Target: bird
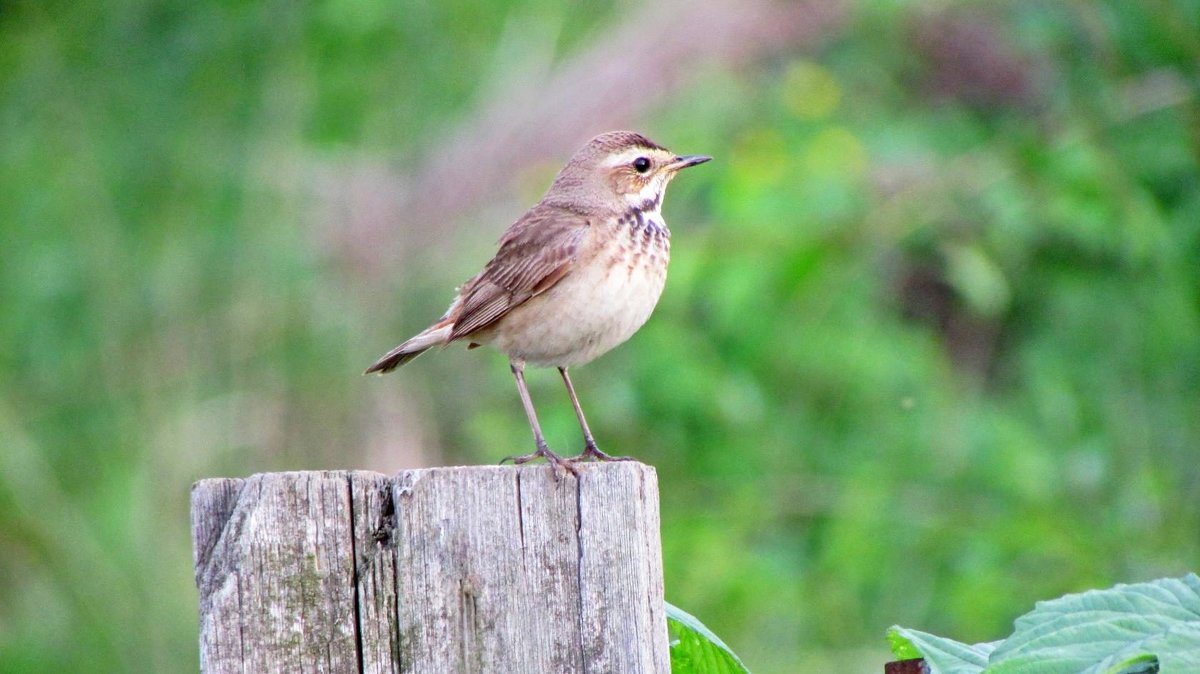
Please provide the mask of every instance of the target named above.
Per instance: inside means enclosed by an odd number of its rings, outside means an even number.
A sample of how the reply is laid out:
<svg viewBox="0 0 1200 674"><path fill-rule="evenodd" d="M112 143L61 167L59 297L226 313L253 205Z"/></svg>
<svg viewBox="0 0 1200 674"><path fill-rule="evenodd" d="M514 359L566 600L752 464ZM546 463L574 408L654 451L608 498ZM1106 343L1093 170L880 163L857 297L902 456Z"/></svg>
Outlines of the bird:
<svg viewBox="0 0 1200 674"><path fill-rule="evenodd" d="M577 463L585 460L608 461L633 460L601 452L587 423L567 369L587 363L628 340L648 320L664 289L669 259L669 231L660 211L666 188L679 171L712 160L706 155L678 155L634 131L609 131L592 138L571 156L539 201L506 229L498 243L498 251L480 272L458 287L451 305L439 320L379 358L363 374L391 372L429 349L462 341L470 348L487 345L506 354L535 443L535 452L503 458L519 465L541 458L552 465L557 476L562 470L578 475ZM547 445L527 388L525 366L558 368L584 437L584 452L570 459L556 454Z"/></svg>

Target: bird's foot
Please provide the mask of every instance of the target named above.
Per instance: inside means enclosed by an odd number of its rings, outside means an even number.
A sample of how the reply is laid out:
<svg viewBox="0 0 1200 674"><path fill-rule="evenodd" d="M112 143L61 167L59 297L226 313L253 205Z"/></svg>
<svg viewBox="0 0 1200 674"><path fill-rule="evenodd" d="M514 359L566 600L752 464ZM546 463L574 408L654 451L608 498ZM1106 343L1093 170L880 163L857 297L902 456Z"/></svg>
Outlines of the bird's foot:
<svg viewBox="0 0 1200 674"><path fill-rule="evenodd" d="M589 460L595 460L600 462L619 461L637 461L632 457L622 457L610 455L600 450L593 440L586 444L585 450L580 455L566 459L567 461L578 462Z"/></svg>
<svg viewBox="0 0 1200 674"><path fill-rule="evenodd" d="M556 479L567 473L579 477L578 468L575 464L575 460L562 457L551 451L546 444L539 444L537 450L529 454L509 456L501 460L500 464L510 461L517 465L521 465L543 457L553 468Z"/></svg>

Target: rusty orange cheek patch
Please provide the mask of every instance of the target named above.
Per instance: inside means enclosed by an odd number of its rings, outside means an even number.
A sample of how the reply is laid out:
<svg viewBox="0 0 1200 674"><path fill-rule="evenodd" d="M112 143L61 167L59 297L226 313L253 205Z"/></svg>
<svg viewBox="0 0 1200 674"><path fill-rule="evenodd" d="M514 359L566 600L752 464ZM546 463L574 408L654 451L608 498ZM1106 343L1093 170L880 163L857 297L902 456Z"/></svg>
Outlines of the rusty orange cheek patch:
<svg viewBox="0 0 1200 674"><path fill-rule="evenodd" d="M641 175L627 167L622 167L613 171L611 178L615 191L621 194L628 194L640 192L649 182L649 176Z"/></svg>

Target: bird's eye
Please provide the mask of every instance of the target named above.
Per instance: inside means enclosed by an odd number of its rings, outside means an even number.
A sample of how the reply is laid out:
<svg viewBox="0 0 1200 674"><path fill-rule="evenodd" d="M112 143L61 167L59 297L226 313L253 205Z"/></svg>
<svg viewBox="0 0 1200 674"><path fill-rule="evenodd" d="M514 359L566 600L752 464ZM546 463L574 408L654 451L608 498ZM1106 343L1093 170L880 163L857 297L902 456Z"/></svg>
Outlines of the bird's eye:
<svg viewBox="0 0 1200 674"><path fill-rule="evenodd" d="M650 169L651 163L649 159L643 156L635 159L632 165L637 172L644 174Z"/></svg>

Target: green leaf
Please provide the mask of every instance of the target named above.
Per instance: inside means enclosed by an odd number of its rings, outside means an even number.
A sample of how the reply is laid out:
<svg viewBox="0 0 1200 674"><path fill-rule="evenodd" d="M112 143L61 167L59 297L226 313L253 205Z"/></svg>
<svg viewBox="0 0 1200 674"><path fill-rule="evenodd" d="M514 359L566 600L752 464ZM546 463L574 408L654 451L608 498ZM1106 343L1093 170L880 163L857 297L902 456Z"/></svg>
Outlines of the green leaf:
<svg viewBox="0 0 1200 674"><path fill-rule="evenodd" d="M1011 301L1011 290L1003 271L986 253L977 246L949 245L944 248L947 264L947 279L962 296L970 308L984 317L996 317L1007 309Z"/></svg>
<svg viewBox="0 0 1200 674"><path fill-rule="evenodd" d="M670 648L671 668L672 674L749 674L749 670L724 642L693 616L669 603L666 603Z"/></svg>
<svg viewBox="0 0 1200 674"><path fill-rule="evenodd" d="M973 645L964 644L953 640L898 626L894 626L888 629L888 639L894 655L899 659L924 658L932 674L980 674L987 665L989 655L999 642L984 643Z"/></svg>
<svg viewBox="0 0 1200 674"><path fill-rule="evenodd" d="M1034 610L1017 619L1013 635L1001 642L970 645L894 625L888 632L888 639L896 658L923 657L934 674L1188 674L1200 672L1200 577L1190 574L1180 579L1165 579L1086 592L1038 603Z"/></svg>
<svg viewBox="0 0 1200 674"><path fill-rule="evenodd" d="M890 647L895 658L899 660L908 660L922 657L921 653L906 635L910 630L897 626L893 626L887 630L887 638Z"/></svg>
<svg viewBox="0 0 1200 674"><path fill-rule="evenodd" d="M1027 672L1079 672L1085 674L1128 674L1154 671L1156 662L1158 674L1182 674L1200 672L1200 577L1190 574L1180 579L1162 579L1141 584L1119 585L1111 589L1067 595L1058 599L1039 603L1033 611L1017 619L1015 633L994 651L988 674L1015 674Z"/></svg>

